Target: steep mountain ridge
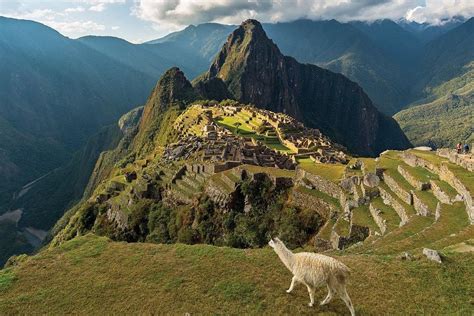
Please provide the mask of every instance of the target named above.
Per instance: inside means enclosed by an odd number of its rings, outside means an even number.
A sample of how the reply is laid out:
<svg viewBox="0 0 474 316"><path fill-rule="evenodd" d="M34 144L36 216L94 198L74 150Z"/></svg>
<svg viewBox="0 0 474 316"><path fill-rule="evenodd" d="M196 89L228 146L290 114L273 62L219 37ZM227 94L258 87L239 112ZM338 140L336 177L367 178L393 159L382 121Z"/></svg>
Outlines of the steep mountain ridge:
<svg viewBox="0 0 474 316"><path fill-rule="evenodd" d="M396 33L392 29L401 32L398 26L385 27L385 23L381 28L377 23L369 24L364 22L356 23L342 23L335 20L323 21L299 20L292 22L269 24L263 24L264 29L268 35L277 45L283 54L293 57L302 63L308 63L317 65L335 72L341 73L353 81L357 82L363 88L380 111L390 115L398 111L410 97L408 93L410 85L403 71L409 67L404 68L402 56L407 56L411 59L411 51L403 51L403 55L397 53L392 49L403 50L409 47L403 38L391 46L389 40L381 40L381 36L377 36L378 29L382 28L384 32L389 31Z"/></svg>
<svg viewBox="0 0 474 316"><path fill-rule="evenodd" d="M194 82L195 87L206 97L213 98L218 96L209 93L210 87L226 85L228 95L242 102L249 103L277 112L284 112L304 122L312 127L320 128L327 135L346 146L351 152L368 155L374 155L390 147L401 149L409 147L409 143L395 122L377 111L366 94L359 86L342 75L333 73L313 65L301 64L291 57L283 56L276 45L268 38L260 23L254 20L247 20L231 34L207 72ZM391 142L388 142L386 135L390 135ZM227 97L225 92L220 98Z"/></svg>

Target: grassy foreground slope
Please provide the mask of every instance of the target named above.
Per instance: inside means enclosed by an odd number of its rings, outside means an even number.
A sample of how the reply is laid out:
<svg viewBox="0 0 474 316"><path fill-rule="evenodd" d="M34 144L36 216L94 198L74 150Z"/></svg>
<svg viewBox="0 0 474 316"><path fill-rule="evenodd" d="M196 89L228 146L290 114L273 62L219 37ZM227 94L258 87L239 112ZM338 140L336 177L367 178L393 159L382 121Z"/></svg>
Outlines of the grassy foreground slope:
<svg viewBox="0 0 474 316"><path fill-rule="evenodd" d="M248 250L225 248L203 245L160 245L141 243L132 244L112 242L105 238L89 235L69 241L61 246L43 251L11 268L0 271L0 314L116 314L120 313L141 314L182 314L188 312L192 314L306 314L318 312L329 315L348 313L344 303L338 298L325 307L307 308L308 297L306 287L298 286L292 294L286 294L285 290L289 285L291 275L281 263L275 253L269 248ZM473 307L474 255L449 253L443 266L426 260L405 261L389 256L348 255L337 257L347 264L353 271L348 289L358 314L365 315L388 314L469 314ZM326 288L321 288L316 291L317 300L322 300L326 294Z"/></svg>

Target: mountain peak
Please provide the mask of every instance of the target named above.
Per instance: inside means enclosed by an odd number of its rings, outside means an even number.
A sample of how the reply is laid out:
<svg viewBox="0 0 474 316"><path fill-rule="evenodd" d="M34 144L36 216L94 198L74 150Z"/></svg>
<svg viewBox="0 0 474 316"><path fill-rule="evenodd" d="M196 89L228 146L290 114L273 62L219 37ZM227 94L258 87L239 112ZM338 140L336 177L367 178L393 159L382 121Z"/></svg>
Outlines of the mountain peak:
<svg viewBox="0 0 474 316"><path fill-rule="evenodd" d="M187 79L182 71L177 67L172 67L163 74L151 96L149 101L153 101L154 103L158 103L160 107L166 107L173 103L180 102L188 102L193 93L192 87L190 83Z"/></svg>
<svg viewBox="0 0 474 316"><path fill-rule="evenodd" d="M258 20L252 19L247 19L241 23L241 27L242 27L245 29L253 29L262 30L263 32L263 28L261 24Z"/></svg>
<svg viewBox="0 0 474 316"><path fill-rule="evenodd" d="M139 127L139 135L137 135L137 142L138 146L141 146L148 141L154 139L155 136L159 134L159 127L166 111L168 111L171 107L176 106L183 108L188 104L196 99L197 95L194 89L181 70L177 67L173 67L166 71L159 80L156 86L153 90L145 105Z"/></svg>
<svg viewBox="0 0 474 316"><path fill-rule="evenodd" d="M264 63L269 65L273 65L283 58L283 56L276 45L267 36L261 24L256 20L249 19L245 21L236 29L232 32L211 65L208 74L208 79L213 78L218 78L227 84L234 97L240 99L240 78L238 74L242 73L245 69L254 68L256 69L262 67Z"/></svg>
<svg viewBox="0 0 474 316"><path fill-rule="evenodd" d="M300 64L293 58L284 56L276 45L267 36L260 23L255 20L246 20L231 34L214 60L208 72L194 81L194 85L204 98L221 100L227 98L235 99L243 103L251 103L258 107L288 114L312 127L320 130L345 146L351 151L358 154L373 155L385 150L389 147L402 149L408 147L409 143L393 119L382 116L373 105L369 98L358 85L340 74L336 74L313 65Z"/></svg>

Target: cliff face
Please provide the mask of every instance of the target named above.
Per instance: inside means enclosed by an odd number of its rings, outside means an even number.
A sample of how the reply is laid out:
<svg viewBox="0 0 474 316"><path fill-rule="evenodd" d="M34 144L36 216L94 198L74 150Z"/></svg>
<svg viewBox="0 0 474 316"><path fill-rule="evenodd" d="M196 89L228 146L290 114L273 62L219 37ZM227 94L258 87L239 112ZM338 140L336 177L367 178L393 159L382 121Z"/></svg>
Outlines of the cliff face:
<svg viewBox="0 0 474 316"><path fill-rule="evenodd" d="M221 99L229 96L244 103L248 103L277 112L284 112L302 121L309 126L317 128L336 141L343 144L353 153L364 155L375 155L387 149L404 149L411 145L394 120L379 113L361 87L343 76L313 65L301 64L291 57L283 56L276 45L267 37L260 23L254 20L247 20L231 34L207 72L194 82L194 86L204 97ZM211 87L220 86L219 94L213 93ZM225 84L227 91L222 91Z"/></svg>

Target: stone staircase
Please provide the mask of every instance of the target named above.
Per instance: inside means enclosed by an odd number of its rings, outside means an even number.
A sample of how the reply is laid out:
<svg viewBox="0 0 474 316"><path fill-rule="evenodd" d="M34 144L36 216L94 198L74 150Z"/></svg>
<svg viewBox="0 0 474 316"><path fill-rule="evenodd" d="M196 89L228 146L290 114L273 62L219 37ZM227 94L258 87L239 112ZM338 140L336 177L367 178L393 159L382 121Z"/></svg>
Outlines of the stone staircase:
<svg viewBox="0 0 474 316"><path fill-rule="evenodd" d="M204 171L198 172L194 172L189 169L191 168L183 167L184 169L181 173L173 178L169 186L169 190L174 198L179 201L183 203L191 203L194 197L198 195L202 192L204 184L207 178L208 178L212 175Z"/></svg>

